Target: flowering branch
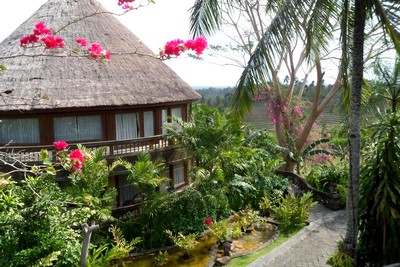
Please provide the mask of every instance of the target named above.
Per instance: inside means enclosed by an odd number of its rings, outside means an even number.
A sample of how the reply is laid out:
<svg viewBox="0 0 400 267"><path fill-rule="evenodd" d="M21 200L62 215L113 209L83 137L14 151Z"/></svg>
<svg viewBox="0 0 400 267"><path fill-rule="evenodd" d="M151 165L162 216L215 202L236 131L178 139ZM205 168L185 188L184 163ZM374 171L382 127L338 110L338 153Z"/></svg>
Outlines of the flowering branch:
<svg viewBox="0 0 400 267"><path fill-rule="evenodd" d="M85 57L102 62L106 60L110 60L112 55L116 54L120 55L129 54L135 54L143 56L148 56L164 60L179 56L184 52L190 50L195 51L197 56L201 55L206 47L208 46L205 37L199 37L193 40L189 40L185 41L178 39L167 42L164 47L160 50L158 55L151 55L138 53L137 51L133 52L113 53L103 48L101 44L95 42L88 45L87 39L79 38L75 41L81 46L80 49L76 49L70 50L66 48L64 39L58 34L68 27L81 21L96 15L107 14L118 16L122 16L129 12L149 5L155 1L153 0L147 0L147 4L140 3L135 6L131 5L136 0L118 0L118 5L122 7L125 11L119 14L107 11L103 12L98 11L68 22L63 26L57 30L52 30L46 27L44 22L42 21L37 22L32 33L25 36L20 39L20 46L26 49L43 47L44 49L42 53L28 55L24 54L19 54L0 57L0 59L8 59L20 57L41 57L45 56L58 57ZM62 49L66 52L55 54L44 54L43 52L47 50L55 50ZM0 65L0 70L7 70L6 66Z"/></svg>

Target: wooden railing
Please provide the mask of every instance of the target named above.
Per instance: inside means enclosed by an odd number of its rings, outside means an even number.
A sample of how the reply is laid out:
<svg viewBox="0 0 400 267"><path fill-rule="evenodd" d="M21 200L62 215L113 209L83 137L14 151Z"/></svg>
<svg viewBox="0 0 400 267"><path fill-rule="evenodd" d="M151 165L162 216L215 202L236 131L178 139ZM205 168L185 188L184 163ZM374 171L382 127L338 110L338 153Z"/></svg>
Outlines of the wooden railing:
<svg viewBox="0 0 400 267"><path fill-rule="evenodd" d="M111 159L119 157L124 157L133 156L144 150L151 152L164 150L166 149L173 148L171 142L161 135L157 136L124 140L119 140L92 142L80 143L85 147L92 150L95 150L101 147L105 147L104 156L107 159ZM20 161L26 163L41 162L40 151L43 149L48 150L50 158L54 151L54 146L50 145L40 146L10 146L8 145L0 148L0 160L7 162L11 162ZM70 144L70 148L76 147L76 144Z"/></svg>

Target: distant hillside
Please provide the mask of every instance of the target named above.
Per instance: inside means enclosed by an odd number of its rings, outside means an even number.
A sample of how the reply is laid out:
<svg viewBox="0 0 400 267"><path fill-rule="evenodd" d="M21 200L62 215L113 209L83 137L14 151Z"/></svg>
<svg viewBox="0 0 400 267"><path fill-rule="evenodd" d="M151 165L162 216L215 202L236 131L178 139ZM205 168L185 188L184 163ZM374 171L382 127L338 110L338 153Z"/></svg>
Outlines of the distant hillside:
<svg viewBox="0 0 400 267"><path fill-rule="evenodd" d="M210 107L217 108L223 113L230 105L232 96L235 88L231 87L221 88L210 87L194 90L198 92L203 98L196 103L202 103ZM253 104L251 113L245 117L245 122L257 129L269 129L270 131L274 131L274 126L272 122L267 118L264 102L257 102ZM334 98L332 102L322 114L319 120L329 126L337 125L342 123L344 117L340 113L339 109L341 105L334 102L339 100Z"/></svg>
<svg viewBox="0 0 400 267"><path fill-rule="evenodd" d="M252 110L248 116L246 116L245 121L256 129L267 129L274 132L274 124L268 119L266 114L265 103L261 102L253 103ZM325 124L332 129L333 126L342 125L344 118L340 113L338 109L331 106L326 109L320 116L319 121Z"/></svg>

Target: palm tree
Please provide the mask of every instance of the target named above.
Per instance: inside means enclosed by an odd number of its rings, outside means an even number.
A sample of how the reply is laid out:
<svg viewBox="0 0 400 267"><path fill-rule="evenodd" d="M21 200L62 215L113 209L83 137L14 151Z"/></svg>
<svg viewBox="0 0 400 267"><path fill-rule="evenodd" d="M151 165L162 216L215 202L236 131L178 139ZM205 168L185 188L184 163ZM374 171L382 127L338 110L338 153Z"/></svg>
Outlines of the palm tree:
<svg viewBox="0 0 400 267"><path fill-rule="evenodd" d="M326 18L339 15L334 13L340 8L334 8L336 1L328 1L333 7L313 11L313 7L318 5L318 0L298 1L269 1L265 0L257 1L245 1L223 0L223 6L227 7L231 3L242 8L241 14L246 13L252 25L258 24L250 28L255 31L254 42L259 42L254 51L246 49L250 56L250 60L242 75L241 79L233 97L233 107L237 114L243 117L250 110L255 94L261 91L265 92L270 100L271 111L270 115L274 122L279 145L288 148L291 152L302 151L307 144L307 140L316 120L332 98L341 87L341 75L337 76L336 80L329 93L324 99L320 99L323 85L322 57L320 55L322 50L328 49L326 40L322 38L320 30L315 29L314 23L307 23L314 17ZM318 78L313 90L314 96L312 108L305 124L298 127L294 127L291 108L295 106L296 99L301 97L303 91L299 89L299 95L295 96L294 91L296 87L296 76L300 67L305 63L306 55L313 51L311 61L317 70ZM203 34L207 32L206 22L195 22L194 18L199 18L202 14L207 19L217 16L219 6L210 9L216 13L210 15L204 10L215 2L205 1L205 6L201 6L198 1L192 11L193 33ZM283 85L279 81L277 70L283 65L288 65L289 74L287 83ZM260 10L263 3L265 7L265 12L269 14L277 13L269 25L263 24L261 16L267 17ZM326 27L323 32L329 33L329 39L333 37L332 33L335 27L334 23L325 23ZM292 171L295 163L286 156L286 170ZM318 36L312 43L307 41L312 38L300 38L304 35L309 35ZM294 50L302 49L299 59L295 61ZM307 81L307 74L301 85L303 89ZM242 44L245 48L252 46L253 38L248 45ZM247 10L253 7L255 9L247 13L243 10ZM310 72L314 67L310 67Z"/></svg>
<svg viewBox="0 0 400 267"><path fill-rule="evenodd" d="M399 32L395 25L399 25L400 17L399 13L400 3L395 0L380 1L376 0L344 0L340 1L332 0L286 0L277 11L276 15L264 32L261 40L255 49L238 83L233 102L236 111L240 114L244 114L250 110L251 100L261 84L265 84L268 79L277 79L274 75L274 59L283 53L288 40L296 34L305 34L308 45L304 55L309 58L313 55L318 55L318 51L326 45L330 35L330 26L333 19L341 25L342 48L341 71L343 78L343 83L346 88L349 84L348 63L352 57L351 72L351 100L350 109L351 113L349 134L350 152L350 175L347 201L347 230L345 238L345 245L350 255L355 256L357 242L358 224L358 190L360 167L360 151L361 145L360 122L360 109L363 80L364 62L363 54L365 25L367 19L372 21L374 13L379 22L395 45L396 49L400 54ZM191 32L195 35L211 35L221 27L221 7L218 0L196 0L191 12ZM302 18L309 18L304 32L298 22ZM277 1L268 1L267 7L273 6ZM227 2L236 3L241 0L226 0ZM349 39L354 41L349 43Z"/></svg>
<svg viewBox="0 0 400 267"><path fill-rule="evenodd" d="M157 160L152 161L151 154L147 151L140 151L137 157L137 161L134 163L129 162L123 159L118 159L114 161L110 170L114 171L121 167L127 171L127 178L131 185L138 188L141 194L141 203L142 205L147 195L148 196L152 196L154 193L156 188L161 184L168 181L168 178L161 175L166 167L164 161L160 158L155 159Z"/></svg>

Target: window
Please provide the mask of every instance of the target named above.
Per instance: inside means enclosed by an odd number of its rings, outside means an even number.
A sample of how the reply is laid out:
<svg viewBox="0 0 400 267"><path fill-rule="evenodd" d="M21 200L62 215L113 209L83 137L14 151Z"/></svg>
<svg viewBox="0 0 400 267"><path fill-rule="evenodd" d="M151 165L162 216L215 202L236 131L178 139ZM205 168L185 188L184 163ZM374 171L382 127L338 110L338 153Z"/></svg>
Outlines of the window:
<svg viewBox="0 0 400 267"><path fill-rule="evenodd" d="M178 121L183 119L182 116L182 108L172 108L171 111L172 122L174 126L178 132L182 131L182 128L180 124L173 118L178 119Z"/></svg>
<svg viewBox="0 0 400 267"><path fill-rule="evenodd" d="M172 108L171 111L171 116L173 117L182 119L183 118L182 115L182 108L178 107L180 108Z"/></svg>
<svg viewBox="0 0 400 267"><path fill-rule="evenodd" d="M121 114L116 114L116 139L119 140L138 138L140 136L139 127L139 114L137 113L123 113Z"/></svg>
<svg viewBox="0 0 400 267"><path fill-rule="evenodd" d="M54 122L55 140L75 141L84 140L98 140L102 138L102 133L101 118L98 114L93 116L80 116L62 117L58 117L54 118Z"/></svg>
<svg viewBox="0 0 400 267"><path fill-rule="evenodd" d="M0 143L7 143L11 141L14 143L40 143L39 123L39 119L35 118L28 118L26 119L4 119L0 120Z"/></svg>
<svg viewBox="0 0 400 267"><path fill-rule="evenodd" d="M140 201L141 200L141 196L140 191L137 187L132 186L128 179L127 180L127 175L122 175L118 176L119 181L118 188L118 203L122 206L133 204Z"/></svg>
<svg viewBox="0 0 400 267"><path fill-rule="evenodd" d="M168 111L167 109L163 109L161 115L162 119L161 117L162 133L164 136L166 133L166 128L164 126L166 122L167 124L168 120Z"/></svg>
<svg viewBox="0 0 400 267"><path fill-rule="evenodd" d="M145 112L144 113L144 137L154 136L154 124L153 115L153 111L147 111Z"/></svg>
<svg viewBox="0 0 400 267"><path fill-rule="evenodd" d="M180 185L185 183L185 173L184 162L182 161L178 163L176 163L173 165L174 173L174 186L176 187Z"/></svg>

